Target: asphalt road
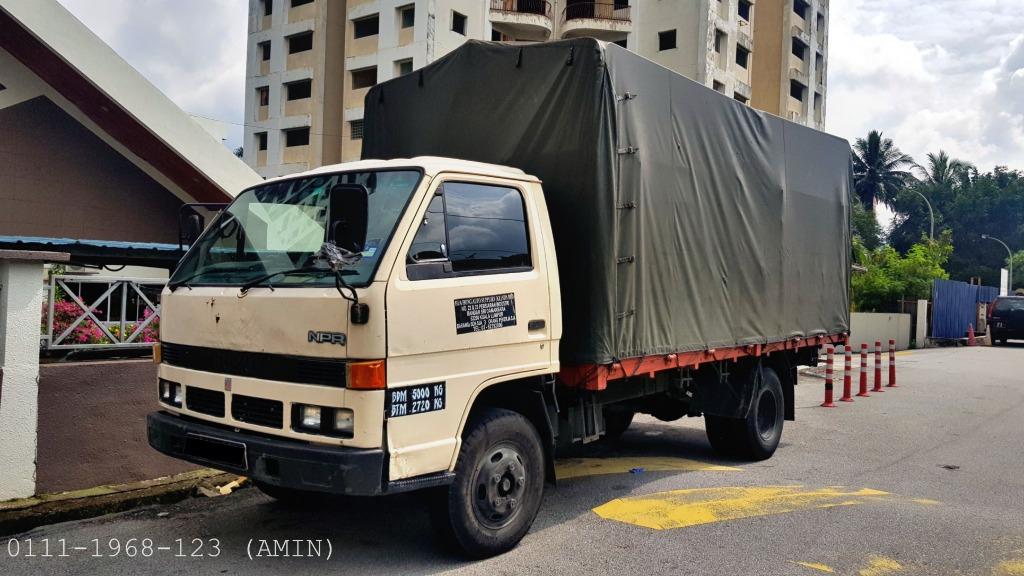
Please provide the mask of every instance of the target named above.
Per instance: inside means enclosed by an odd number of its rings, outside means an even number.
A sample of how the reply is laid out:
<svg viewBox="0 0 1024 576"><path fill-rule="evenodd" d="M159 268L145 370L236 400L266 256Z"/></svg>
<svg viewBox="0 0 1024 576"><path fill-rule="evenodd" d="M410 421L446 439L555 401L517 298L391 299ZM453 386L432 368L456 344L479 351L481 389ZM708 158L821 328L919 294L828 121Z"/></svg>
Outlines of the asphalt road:
<svg viewBox="0 0 1024 576"><path fill-rule="evenodd" d="M823 381L805 376L797 390L797 422L786 424L782 445L773 459L752 465L717 459L708 446L700 419L667 424L641 417L619 443L587 447L560 468L569 477L550 490L532 531L516 550L488 561L468 562L436 548L427 517L416 495L322 505L303 510L288 509L250 488L222 498L200 499L37 529L19 536L20 554L12 558L10 546L0 549L0 574L410 574L450 572L464 574L744 574L955 575L1024 575L1024 345L1007 348L933 349L898 355L899 387L834 409L820 409ZM305 540L321 540L320 557L258 557L262 540L292 541L291 552L311 553ZM148 539L171 550L154 550L152 557L126 557L125 546L130 538ZM194 551L193 539L202 539L204 557L177 557ZM111 559L110 539L121 543L121 555ZM35 558L26 558L27 539L34 543ZM51 557L42 557L43 539L49 539ZM58 557L61 538L68 557ZM92 557L98 542L103 557Z"/></svg>

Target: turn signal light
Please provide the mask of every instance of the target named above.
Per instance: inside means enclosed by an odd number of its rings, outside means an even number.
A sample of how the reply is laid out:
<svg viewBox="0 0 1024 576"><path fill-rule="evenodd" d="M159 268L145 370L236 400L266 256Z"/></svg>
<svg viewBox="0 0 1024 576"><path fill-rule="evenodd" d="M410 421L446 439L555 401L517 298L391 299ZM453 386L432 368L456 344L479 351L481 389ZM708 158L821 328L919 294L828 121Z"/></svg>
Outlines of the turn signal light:
<svg viewBox="0 0 1024 576"><path fill-rule="evenodd" d="M154 364L160 364L162 360L161 350L161 346L158 341L153 347L153 360Z"/></svg>
<svg viewBox="0 0 1024 576"><path fill-rule="evenodd" d="M374 360L372 361L351 362L347 364L347 388L357 390L382 390L386 388L386 373L384 360Z"/></svg>

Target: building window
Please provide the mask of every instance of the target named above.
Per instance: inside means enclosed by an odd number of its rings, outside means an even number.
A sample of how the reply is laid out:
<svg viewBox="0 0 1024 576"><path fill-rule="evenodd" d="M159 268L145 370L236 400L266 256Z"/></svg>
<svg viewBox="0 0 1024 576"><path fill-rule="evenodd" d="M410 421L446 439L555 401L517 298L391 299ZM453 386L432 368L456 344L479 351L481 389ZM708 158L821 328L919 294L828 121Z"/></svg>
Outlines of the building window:
<svg viewBox="0 0 1024 576"><path fill-rule="evenodd" d="M628 39L624 38L623 39L617 40L612 43L623 48L627 48L627 40Z"/></svg>
<svg viewBox="0 0 1024 576"><path fill-rule="evenodd" d="M395 64L395 72L396 76L403 76L412 72L413 70L413 59L404 59L406 60L396 61Z"/></svg>
<svg viewBox="0 0 1024 576"><path fill-rule="evenodd" d="M803 19L806 19L809 8L809 4L804 0L793 0L793 12Z"/></svg>
<svg viewBox="0 0 1024 576"><path fill-rule="evenodd" d="M315 0L291 0L291 7L295 7L311 3Z"/></svg>
<svg viewBox="0 0 1024 576"><path fill-rule="evenodd" d="M727 34L723 31L718 29L715 30L714 47L715 52L719 54L723 54L726 50Z"/></svg>
<svg viewBox="0 0 1024 576"><path fill-rule="evenodd" d="M713 81L713 85L712 86L714 90L720 93L724 94L725 92L725 87L724 83L721 82L716 80L717 81Z"/></svg>
<svg viewBox="0 0 1024 576"><path fill-rule="evenodd" d="M312 81L308 79L286 84L286 97L288 101L304 99L311 97L311 87Z"/></svg>
<svg viewBox="0 0 1024 576"><path fill-rule="evenodd" d="M263 0L263 15L268 16L272 15L273 11L273 0Z"/></svg>
<svg viewBox="0 0 1024 576"><path fill-rule="evenodd" d="M259 132L255 134L256 143L257 151L266 151L268 144L268 136L267 132Z"/></svg>
<svg viewBox="0 0 1024 576"><path fill-rule="evenodd" d="M260 54L261 61L269 61L271 58L271 43L272 42L268 41L258 43L258 50Z"/></svg>
<svg viewBox="0 0 1024 576"><path fill-rule="evenodd" d="M671 50L677 48L676 33L676 29L664 31L658 33L659 47L659 51Z"/></svg>
<svg viewBox="0 0 1024 576"><path fill-rule="evenodd" d="M748 102L748 98L741 94L737 92L735 92L733 96L734 99L739 102L743 104L747 104Z"/></svg>
<svg viewBox="0 0 1024 576"><path fill-rule="evenodd" d="M751 21L751 12L752 4L747 0L739 0L737 10L738 16L743 19L749 22Z"/></svg>
<svg viewBox="0 0 1024 576"><path fill-rule="evenodd" d="M824 39L826 25L825 20L825 16L819 12L816 17L816 25L817 35L820 41Z"/></svg>
<svg viewBox="0 0 1024 576"><path fill-rule="evenodd" d="M363 139L364 120L360 119L358 120L354 120L349 122L350 128L350 136L351 140L359 140Z"/></svg>
<svg viewBox="0 0 1024 576"><path fill-rule="evenodd" d="M804 100L806 88L803 84L795 80L790 80L790 96L793 98L803 102Z"/></svg>
<svg viewBox="0 0 1024 576"><path fill-rule="evenodd" d="M376 14L353 21L353 34L355 39L371 36L376 36L379 32L379 14Z"/></svg>
<svg viewBox="0 0 1024 576"><path fill-rule="evenodd" d="M735 59L736 64L742 68L747 69L749 64L750 51L741 45L737 44L736 48L736 52Z"/></svg>
<svg viewBox="0 0 1024 576"><path fill-rule="evenodd" d="M291 129L285 131L285 146L290 147L305 146L309 144L310 131L309 127L304 127L302 128Z"/></svg>
<svg viewBox="0 0 1024 576"><path fill-rule="evenodd" d="M524 202L521 193L514 188L470 183L446 182L443 186L441 195L432 199L423 222L414 239L408 258L410 265L435 263L434 267L409 275L413 280L442 277L451 273L474 272L502 273L520 270L531 266ZM445 272L435 264L446 261L451 263L451 272Z"/></svg>
<svg viewBox="0 0 1024 576"><path fill-rule="evenodd" d="M820 53L816 53L815 58L815 75L817 84L823 84L825 76L824 63L824 56Z"/></svg>
<svg viewBox="0 0 1024 576"><path fill-rule="evenodd" d="M352 89L358 89L370 87L377 83L377 69L375 66L357 70L353 70L351 73Z"/></svg>
<svg viewBox="0 0 1024 576"><path fill-rule="evenodd" d="M257 94L257 101L259 106L269 106L269 86L263 86L256 88Z"/></svg>
<svg viewBox="0 0 1024 576"><path fill-rule="evenodd" d="M462 35L466 35L467 25L467 16L458 12L452 11L451 31L452 31Z"/></svg>
<svg viewBox="0 0 1024 576"><path fill-rule="evenodd" d="M792 54L802 60L806 58L807 45L802 42L799 38L793 36L791 46L791 50Z"/></svg>
<svg viewBox="0 0 1024 576"><path fill-rule="evenodd" d="M497 30L496 30L492 28L491 39L491 41L500 42L498 41L503 41L503 34Z"/></svg>
<svg viewBox="0 0 1024 576"><path fill-rule="evenodd" d="M398 8L400 16L400 25L402 29L415 27L415 5L409 5Z"/></svg>
<svg viewBox="0 0 1024 576"><path fill-rule="evenodd" d="M312 49L313 43L313 32L306 32L287 37L288 47L288 53L291 54L307 51Z"/></svg>

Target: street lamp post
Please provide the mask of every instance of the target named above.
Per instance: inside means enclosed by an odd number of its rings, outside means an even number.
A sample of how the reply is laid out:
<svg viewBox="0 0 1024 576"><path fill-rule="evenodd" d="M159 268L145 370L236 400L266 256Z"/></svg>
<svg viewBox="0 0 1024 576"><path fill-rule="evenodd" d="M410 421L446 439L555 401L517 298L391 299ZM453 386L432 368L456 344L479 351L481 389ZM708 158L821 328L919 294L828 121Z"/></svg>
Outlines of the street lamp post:
<svg viewBox="0 0 1024 576"><path fill-rule="evenodd" d="M1013 253L1006 243L999 239L986 234L982 234L981 238L995 241L1001 244L1007 251L1009 256L1008 265L1008 273L1009 277L1008 284L1008 294L1013 294Z"/></svg>
<svg viewBox="0 0 1024 576"><path fill-rule="evenodd" d="M925 202L929 210L930 220L930 239L934 241L934 212L931 204L929 200L919 191L913 188L910 189L920 196Z"/></svg>

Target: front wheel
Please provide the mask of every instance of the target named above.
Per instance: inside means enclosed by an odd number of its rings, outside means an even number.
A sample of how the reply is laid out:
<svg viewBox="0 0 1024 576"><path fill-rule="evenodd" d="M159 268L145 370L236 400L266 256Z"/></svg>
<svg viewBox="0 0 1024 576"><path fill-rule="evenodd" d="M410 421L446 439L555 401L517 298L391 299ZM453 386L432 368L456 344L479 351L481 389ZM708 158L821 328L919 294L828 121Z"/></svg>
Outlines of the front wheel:
<svg viewBox="0 0 1024 576"><path fill-rule="evenodd" d="M706 414L705 418L707 435L712 446L719 453L726 456L755 461L768 459L773 455L780 442L784 423L784 398L779 378L771 368L763 367L753 373L760 374L760 384L757 388L746 418L730 418Z"/></svg>
<svg viewBox="0 0 1024 576"><path fill-rule="evenodd" d="M470 556L480 558L493 556L513 548L528 532L538 512L543 497L544 481L543 451L539 435L533 425L522 415L508 410L493 408L485 411L468 424L456 466L454 483L438 494L432 515L436 526L443 537Z"/></svg>

